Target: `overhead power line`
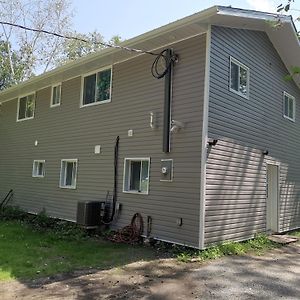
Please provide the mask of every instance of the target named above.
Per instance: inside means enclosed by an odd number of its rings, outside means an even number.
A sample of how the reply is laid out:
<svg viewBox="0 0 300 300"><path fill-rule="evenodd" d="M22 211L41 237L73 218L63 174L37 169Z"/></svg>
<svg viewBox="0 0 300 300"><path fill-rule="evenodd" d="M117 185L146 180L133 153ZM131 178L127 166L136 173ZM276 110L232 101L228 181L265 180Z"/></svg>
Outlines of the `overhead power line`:
<svg viewBox="0 0 300 300"><path fill-rule="evenodd" d="M80 41L86 43L91 43L91 42L83 38L73 36L69 36L49 31L45 30L32 28L17 24L8 22L0 21L0 24L10 26L16 27L27 31L42 33L70 40L75 40ZM117 45L113 45L108 43L96 41L92 43L96 44L101 45L108 48L112 48L124 50L130 52L138 53L143 54L147 54L156 56L159 54L153 53L154 52L139 49L128 47Z"/></svg>

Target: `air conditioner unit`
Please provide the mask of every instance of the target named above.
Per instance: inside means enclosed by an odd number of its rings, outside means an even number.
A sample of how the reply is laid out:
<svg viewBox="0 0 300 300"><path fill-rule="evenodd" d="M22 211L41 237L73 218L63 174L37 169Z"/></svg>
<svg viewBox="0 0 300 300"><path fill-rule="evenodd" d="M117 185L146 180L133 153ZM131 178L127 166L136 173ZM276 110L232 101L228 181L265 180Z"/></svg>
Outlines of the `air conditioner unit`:
<svg viewBox="0 0 300 300"><path fill-rule="evenodd" d="M101 211L104 207L105 202L95 201L87 201L83 202L78 202L77 209L77 224L81 225L88 229L89 228L94 228L98 227L101 223Z"/></svg>

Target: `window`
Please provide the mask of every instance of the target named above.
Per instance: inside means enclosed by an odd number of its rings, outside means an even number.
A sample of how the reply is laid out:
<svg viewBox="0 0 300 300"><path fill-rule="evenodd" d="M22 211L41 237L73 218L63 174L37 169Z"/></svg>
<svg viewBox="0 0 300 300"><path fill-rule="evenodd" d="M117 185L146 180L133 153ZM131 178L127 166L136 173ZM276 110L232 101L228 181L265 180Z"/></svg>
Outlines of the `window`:
<svg viewBox="0 0 300 300"><path fill-rule="evenodd" d="M126 192L146 194L148 194L149 184L149 171L150 159L148 158L134 159L126 158L124 164L124 182L123 191Z"/></svg>
<svg viewBox="0 0 300 300"><path fill-rule="evenodd" d="M33 164L32 177L44 177L45 175L45 160L34 160Z"/></svg>
<svg viewBox="0 0 300 300"><path fill-rule="evenodd" d="M295 98L289 94L285 92L284 93L284 102L283 106L284 112L284 117L292 121L295 121Z"/></svg>
<svg viewBox="0 0 300 300"><path fill-rule="evenodd" d="M75 189L76 187L77 167L77 159L65 159L61 161L60 183L60 185L61 188L66 188Z"/></svg>
<svg viewBox="0 0 300 300"><path fill-rule="evenodd" d="M97 104L110 102L111 96L111 88L112 68L107 68L109 69L102 70L96 73L91 74L84 76L83 81L83 87L82 106L87 106Z"/></svg>
<svg viewBox="0 0 300 300"><path fill-rule="evenodd" d="M230 61L230 90L246 98L250 97L249 96L249 68L239 62L233 58L231 56Z"/></svg>
<svg viewBox="0 0 300 300"><path fill-rule="evenodd" d="M24 96L19 98L18 103L18 110L17 121L25 120L34 118L35 104L35 94L29 94L31 95Z"/></svg>
<svg viewBox="0 0 300 300"><path fill-rule="evenodd" d="M57 84L59 85L56 85L52 87L51 98L51 104L50 106L52 107L59 106L61 101L61 84Z"/></svg>

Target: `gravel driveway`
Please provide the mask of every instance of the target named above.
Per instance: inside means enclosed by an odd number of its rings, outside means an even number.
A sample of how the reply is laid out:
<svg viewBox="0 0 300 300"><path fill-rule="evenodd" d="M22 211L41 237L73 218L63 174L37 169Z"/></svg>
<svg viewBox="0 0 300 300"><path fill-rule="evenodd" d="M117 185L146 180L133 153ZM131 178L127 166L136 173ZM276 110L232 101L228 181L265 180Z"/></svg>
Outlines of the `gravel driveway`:
<svg viewBox="0 0 300 300"><path fill-rule="evenodd" d="M33 282L22 283L15 281L0 283L0 299L83 299L162 299L166 300L187 299L287 299L300 299L300 243L273 250L263 256L242 256L228 257L205 263L179 263L175 260L159 260L148 262L141 262L130 264L125 267L102 271L76 272L71 274L58 276L54 278L40 279Z"/></svg>

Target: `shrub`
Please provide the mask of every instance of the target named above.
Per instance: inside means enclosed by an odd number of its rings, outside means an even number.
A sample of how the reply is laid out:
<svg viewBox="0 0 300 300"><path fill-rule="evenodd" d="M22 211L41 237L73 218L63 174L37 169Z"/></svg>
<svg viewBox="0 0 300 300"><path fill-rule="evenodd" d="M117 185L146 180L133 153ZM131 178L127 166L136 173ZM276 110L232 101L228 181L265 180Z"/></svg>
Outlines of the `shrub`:
<svg viewBox="0 0 300 300"><path fill-rule="evenodd" d="M46 230L54 234L56 238L65 239L82 239L88 236L87 232L75 223L54 218L49 217L46 213L45 209L36 215L30 214L19 208L20 207L7 206L0 211L0 220L11 221L19 221L27 224L34 229L38 231L44 231Z"/></svg>

